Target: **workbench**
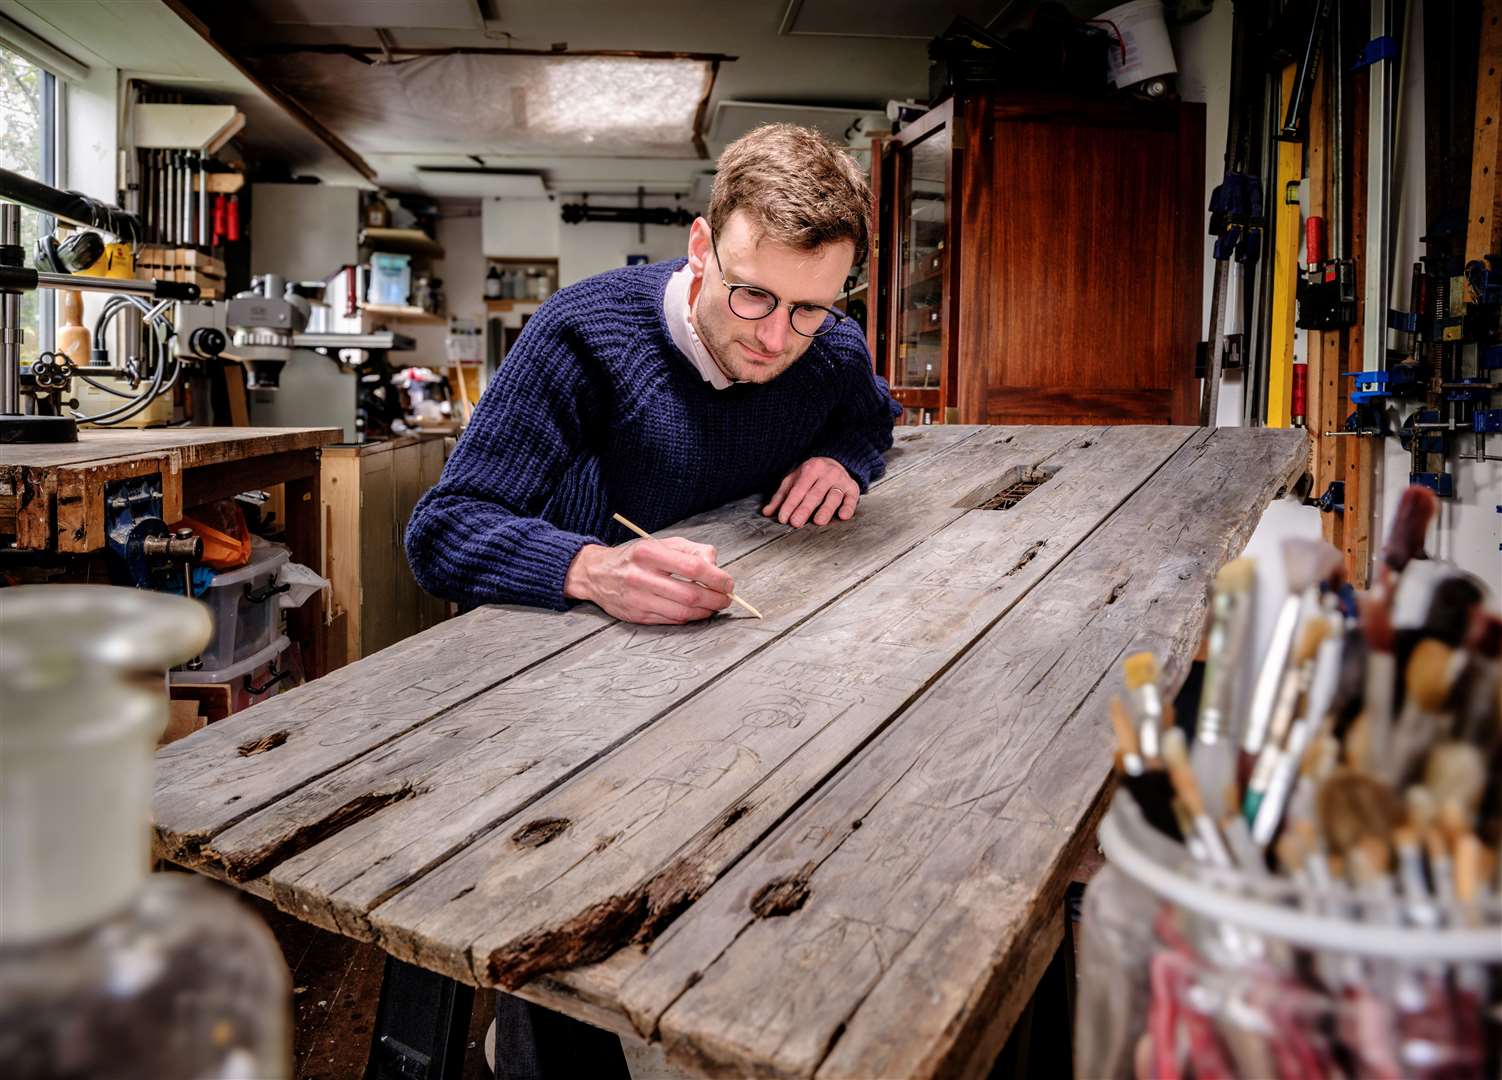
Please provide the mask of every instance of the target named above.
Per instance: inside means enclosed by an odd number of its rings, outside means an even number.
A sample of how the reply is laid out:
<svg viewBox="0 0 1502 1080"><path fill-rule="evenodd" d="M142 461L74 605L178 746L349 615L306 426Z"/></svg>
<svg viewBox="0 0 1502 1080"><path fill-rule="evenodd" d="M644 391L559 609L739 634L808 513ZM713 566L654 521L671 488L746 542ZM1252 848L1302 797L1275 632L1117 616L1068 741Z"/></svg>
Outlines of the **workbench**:
<svg viewBox="0 0 1502 1080"><path fill-rule="evenodd" d="M321 568L320 448L342 436L338 428L183 427L134 430L82 429L75 444L0 444L0 542L20 551L48 555L85 555L106 550L108 529L107 496L127 481L159 493L162 519L169 525L182 517L185 508L285 483L285 528L292 559L316 569ZM321 672L325 648L321 602L316 596L289 614L289 634L301 645L305 668L311 676Z"/></svg>
<svg viewBox="0 0 1502 1080"><path fill-rule="evenodd" d="M1308 451L1303 431L1148 426L899 428L888 471L849 522L795 531L760 516L751 499L696 517L669 532L711 544L764 621L732 613L678 628L622 625L588 604L563 613L484 606L168 746L158 753L154 840L160 857L234 883L308 922L377 944L393 957L466 984L499 986L586 1022L663 1041L671 1058L703 1072L828 1078L983 1076L1054 953L1063 931L1063 892L1109 793L1113 742L1106 708L1125 653L1154 650L1170 690L1183 680L1200 640L1213 573L1241 550L1267 503L1303 473Z"/></svg>

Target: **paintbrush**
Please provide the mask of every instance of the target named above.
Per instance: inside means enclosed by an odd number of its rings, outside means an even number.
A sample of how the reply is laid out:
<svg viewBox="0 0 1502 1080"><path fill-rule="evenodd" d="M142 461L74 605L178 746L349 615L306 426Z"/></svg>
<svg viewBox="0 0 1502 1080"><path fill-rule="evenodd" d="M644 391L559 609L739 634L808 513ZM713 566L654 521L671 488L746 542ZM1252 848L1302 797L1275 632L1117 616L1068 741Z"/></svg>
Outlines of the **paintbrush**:
<svg viewBox="0 0 1502 1080"><path fill-rule="evenodd" d="M1270 642L1260 664L1242 736L1238 771L1244 784L1266 740L1281 688L1289 655L1294 643L1302 604L1307 591L1344 562L1340 552L1322 541L1295 539L1283 543L1283 557L1287 594L1278 612Z"/></svg>
<svg viewBox="0 0 1502 1080"><path fill-rule="evenodd" d="M1281 823L1299 771L1307 752L1316 738L1323 734L1340 671L1341 637L1333 636L1320 641L1306 693L1304 714L1291 726L1286 747L1280 748L1276 742L1269 742L1272 757L1262 795L1254 800L1255 789L1248 791L1249 805L1252 811L1252 837L1254 842L1264 847L1272 841Z"/></svg>
<svg viewBox="0 0 1502 1080"><path fill-rule="evenodd" d="M1390 618L1390 608L1384 594L1370 594L1361 603L1361 629L1365 646L1365 661L1363 707L1360 720L1362 754L1350 762L1355 766L1373 770L1381 769L1387 758L1391 748L1396 674L1396 659L1394 653L1394 633Z"/></svg>
<svg viewBox="0 0 1502 1080"><path fill-rule="evenodd" d="M1164 708L1157 686L1159 671L1153 653L1140 652L1127 657L1123 663L1124 681L1137 723L1139 735L1139 746L1143 757L1148 761L1155 761L1161 758L1160 737L1164 720Z"/></svg>
<svg viewBox="0 0 1502 1080"><path fill-rule="evenodd" d="M1284 740L1288 737L1300 700L1304 698L1311 683L1314 662L1329 631L1329 623L1323 616L1313 615L1303 623L1283 678L1264 740L1246 782L1242 808L1249 821L1253 821L1282 753Z"/></svg>
<svg viewBox="0 0 1502 1080"><path fill-rule="evenodd" d="M1236 747L1227 725L1232 711L1251 608L1251 591L1255 581L1255 563L1245 556L1228 563L1216 575L1212 608L1212 620L1203 675L1199 713L1189 759L1204 793L1207 810L1214 819L1225 811L1224 793L1235 777Z"/></svg>
<svg viewBox="0 0 1502 1080"><path fill-rule="evenodd" d="M1183 731L1176 727L1164 731L1161 742L1164 762L1175 793L1189 814L1192 826L1191 833L1203 844L1207 861L1216 866L1230 869L1235 863L1213 818L1208 814L1199 784L1191 767Z"/></svg>
<svg viewBox="0 0 1502 1080"><path fill-rule="evenodd" d="M1161 769L1149 768L1140 751L1136 727L1129 712L1119 697L1113 696L1110 700L1108 710L1117 739L1121 782L1134 799L1148 822L1169 837L1178 840L1184 839L1172 809L1174 793L1171 783Z"/></svg>
<svg viewBox="0 0 1502 1080"><path fill-rule="evenodd" d="M1395 725L1387 758L1379 775L1395 786L1406 785L1407 780L1418 770L1429 747L1452 726L1446 707L1453 681L1464 662L1464 656L1437 640L1425 638L1414 648L1406 669L1407 699Z"/></svg>
<svg viewBox="0 0 1502 1080"><path fill-rule="evenodd" d="M612 514L614 520L643 539L654 539L650 534L620 514ZM764 618L757 609L733 593L729 594L731 601L738 604L758 619ZM694 582L705 588L709 588L700 582Z"/></svg>
<svg viewBox="0 0 1502 1080"><path fill-rule="evenodd" d="M1423 557L1424 543L1428 528L1438 508L1438 498L1432 490L1419 485L1409 485L1400 498L1383 552L1383 561L1393 574L1402 574L1411 560Z"/></svg>
<svg viewBox="0 0 1502 1080"><path fill-rule="evenodd" d="M1498 721L1502 719L1502 702L1497 699L1502 687L1502 672L1499 668L1499 661L1502 657L1502 616L1485 611L1474 622L1468 643L1471 654L1467 691L1457 716L1455 736L1483 747L1491 746L1498 739Z"/></svg>

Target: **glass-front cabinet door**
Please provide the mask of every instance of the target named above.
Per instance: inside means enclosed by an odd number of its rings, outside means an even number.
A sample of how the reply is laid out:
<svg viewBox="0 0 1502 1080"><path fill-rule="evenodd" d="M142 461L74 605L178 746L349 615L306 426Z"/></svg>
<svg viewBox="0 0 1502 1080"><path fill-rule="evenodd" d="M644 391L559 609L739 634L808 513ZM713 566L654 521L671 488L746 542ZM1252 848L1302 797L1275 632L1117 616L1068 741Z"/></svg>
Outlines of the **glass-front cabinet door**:
<svg viewBox="0 0 1502 1080"><path fill-rule="evenodd" d="M940 106L894 139L890 221L893 257L887 272L888 295L895 301L888 306L887 364L893 395L905 408L900 424L943 423L950 397L948 371L949 306L946 302L949 275L951 126L947 106Z"/></svg>

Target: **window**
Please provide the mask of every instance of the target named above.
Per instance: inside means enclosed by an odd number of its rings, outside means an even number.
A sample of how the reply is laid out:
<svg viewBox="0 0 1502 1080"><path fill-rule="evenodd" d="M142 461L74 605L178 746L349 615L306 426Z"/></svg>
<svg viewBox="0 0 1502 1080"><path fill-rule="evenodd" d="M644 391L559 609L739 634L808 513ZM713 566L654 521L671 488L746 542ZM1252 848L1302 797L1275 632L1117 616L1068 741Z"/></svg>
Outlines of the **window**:
<svg viewBox="0 0 1502 1080"><path fill-rule="evenodd" d="M53 75L0 47L0 166L55 186L57 182L57 106L58 82ZM23 364L33 360L40 350L51 348L55 337L52 292L38 289L21 296L21 323L27 334L20 351ZM28 265L32 263L38 231L52 231L54 220L23 208L21 216L21 240Z"/></svg>

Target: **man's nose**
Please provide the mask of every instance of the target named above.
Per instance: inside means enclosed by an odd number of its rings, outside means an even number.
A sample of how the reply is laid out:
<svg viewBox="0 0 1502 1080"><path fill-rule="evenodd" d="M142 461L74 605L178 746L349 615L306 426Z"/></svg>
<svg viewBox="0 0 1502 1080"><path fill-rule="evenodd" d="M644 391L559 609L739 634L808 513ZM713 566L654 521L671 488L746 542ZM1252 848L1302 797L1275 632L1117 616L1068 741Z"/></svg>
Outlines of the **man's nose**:
<svg viewBox="0 0 1502 1080"><path fill-rule="evenodd" d="M757 330L757 338L763 351L770 353L780 353L785 347L791 330L785 310L779 308L760 321Z"/></svg>

